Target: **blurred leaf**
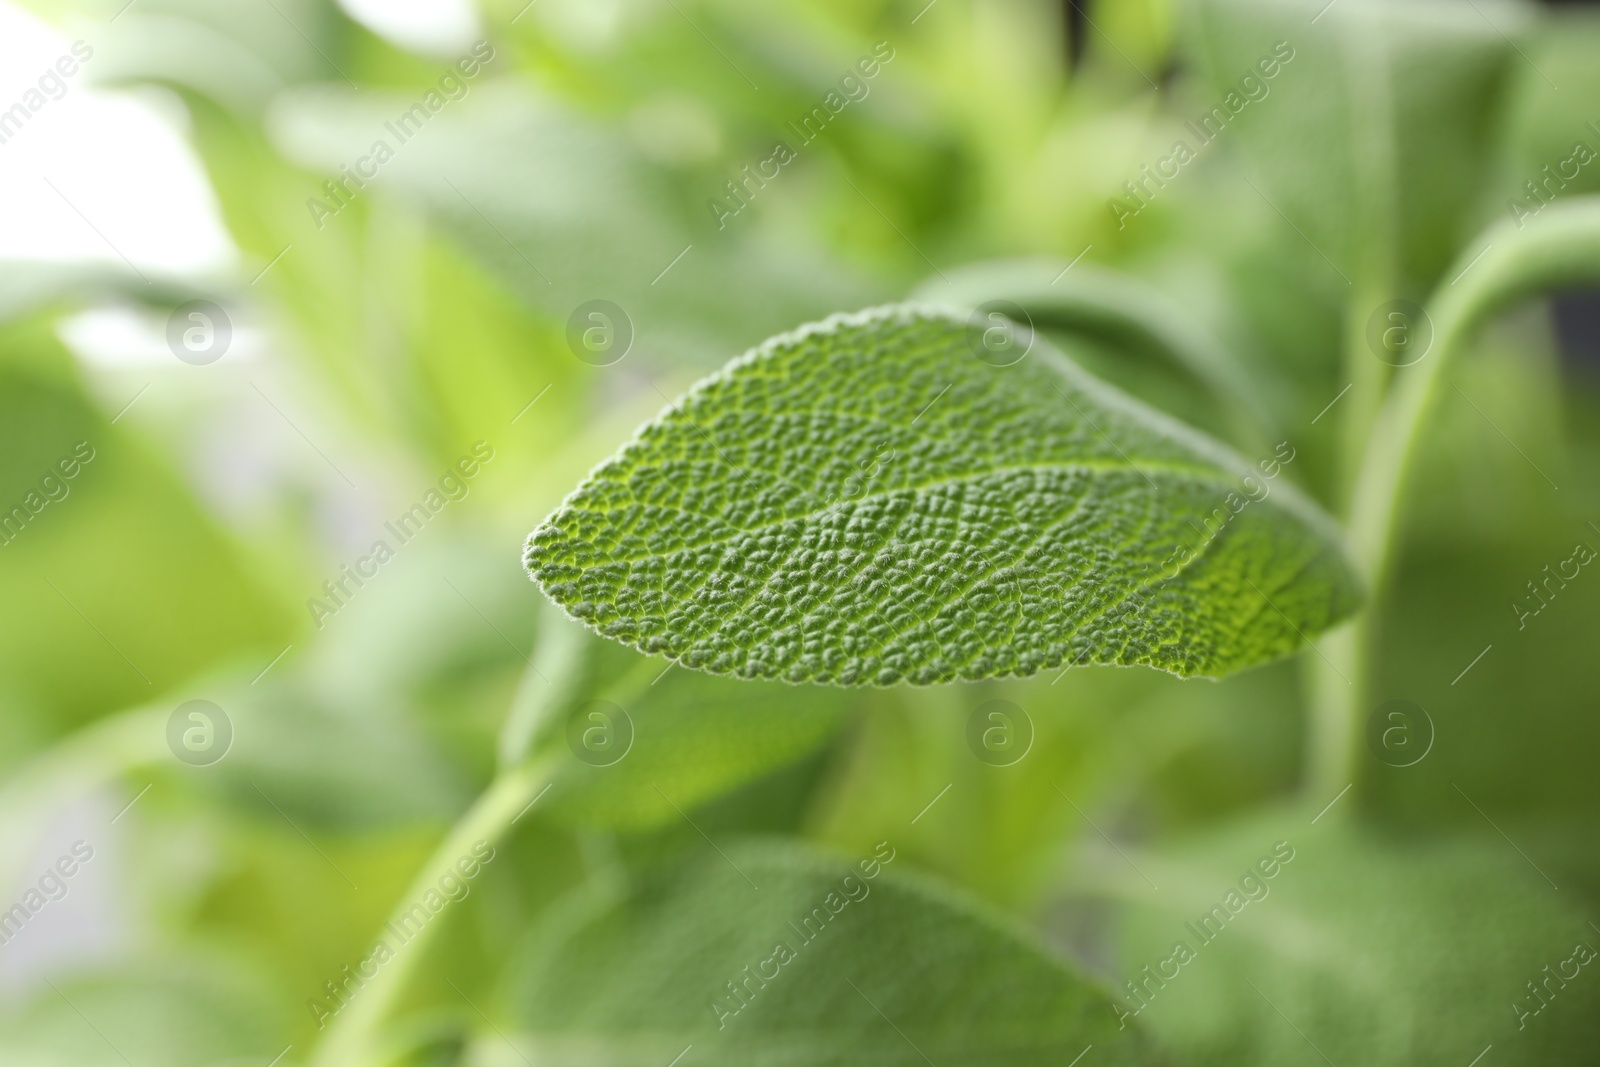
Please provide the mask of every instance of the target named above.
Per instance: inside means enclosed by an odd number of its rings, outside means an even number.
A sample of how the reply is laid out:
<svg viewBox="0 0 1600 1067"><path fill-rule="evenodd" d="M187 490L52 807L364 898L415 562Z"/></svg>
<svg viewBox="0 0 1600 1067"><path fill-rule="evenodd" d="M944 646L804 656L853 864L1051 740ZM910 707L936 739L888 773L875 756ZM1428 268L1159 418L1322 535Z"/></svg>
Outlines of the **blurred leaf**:
<svg viewBox="0 0 1600 1067"><path fill-rule="evenodd" d="M96 53L65 102L154 108L196 147L242 262L225 282L142 278L102 264L0 263L0 511L54 493L0 555L0 886L36 884L39 842L77 808L104 810L116 884L72 898L136 965L73 982L51 937L4 961L19 983L0 990L0 1066L249 1067L304 1062L322 1035L306 1003L369 953L373 936L479 782L553 767L549 793L509 804L498 856L423 949L373 1044L418 1067L541 1063L1147 1063L1146 1040L1202 1064L1586 1062L1599 1043L1590 964L1520 1031L1510 1003L1600 933L1576 909L1600 904L1595 631L1600 585L1566 578L1522 629L1514 605L1600 523L1600 399L1560 373L1537 308L1489 320L1525 297L1597 278L1599 161L1555 182L1579 140L1600 148L1594 17L1501 0L1072 0L853 0L498 0L432 5L483 26L497 53L461 94L442 86L444 29L411 54L369 29L407 14L368 0L22 0ZM594 635L516 573L522 534L697 373L793 324L890 298L932 270L919 298L965 311L996 297L1019 303L1042 337L1027 367L981 368L953 321L937 360L904 363L887 346L839 353L809 334L787 365L771 350L695 388L579 492L605 537L646 528L650 558L627 573L644 625L706 638L667 652L758 675L792 664L744 645L848 648L857 682L912 670L869 658L880 636L989 628L962 662L1253 660L1293 648L1354 598L1331 524L1293 492L1248 494L1243 462L1119 397L1118 388L1260 456L1282 435L1301 452L1282 480L1348 490L1347 460L1386 370L1361 380L1360 326L1375 297L1440 295L1429 362L1396 373L1401 417L1382 423L1370 456L1387 471L1417 443L1393 596L1378 598L1382 647L1371 696L1424 705L1438 735L1423 762L1396 768L1363 751L1358 785L1313 827L1308 810L1166 849L1159 842L1266 805L1301 779L1307 657L1201 684L1154 671L1062 670L948 686L844 689L716 677ZM915 866L1032 920L1064 881L1125 880L1134 895L1128 973L1156 962L1283 834L1298 856L1122 1031L1115 1001L959 901L896 876ZM303 599L480 439L497 450L489 472L331 619L308 616ZM747 840L751 832L819 838L853 857L887 838L899 858L722 1027L712 1006L843 885L847 864ZM194 295L222 302L250 345L217 369L147 363L134 334ZM270 372L363 488L326 487L228 395ZM1216 105L1229 126L1127 227L1104 199ZM1093 538L1037 547L1058 515L1032 465L1050 447L1118 482L1071 517ZM189 695L222 704L236 733L220 765L185 767L168 753L167 716ZM1070 899L1038 920L1095 967L1109 957L1113 906ZM997 697L1033 720L1025 759L995 767L974 746L968 726ZM817 506L838 520L816 557L776 538L723 541L715 520L813 522ZM1117 600L1187 546L1202 546L1178 594ZM1052 338L1114 389L1037 368ZM402 144L389 126L433 89L450 99ZM1507 203L1534 178L1557 197L1519 228ZM632 338L621 364L575 341L572 326ZM42 480L82 440L97 452L62 492ZM1281 41L1296 52L1262 92L1242 82ZM71 325L81 372L54 336L63 311L117 308ZM904 475L978 469L943 497ZM347 177L380 139L396 153L361 185ZM931 552L913 561L897 524L912 515ZM679 450L642 478L617 475L663 445ZM853 86L842 78L881 46L895 56ZM1106 840L1157 842L1135 858L1154 891ZM1119 629L1070 632L1108 604ZM850 603L849 618L804 614L830 596ZM757 182L780 137L797 156ZM28 984L31 952L61 992ZM1184 644L1143 644L1152 619ZM1278 588L1307 559L1322 576ZM831 110L815 138L793 126ZM206 962L160 963L200 946Z"/></svg>
<svg viewBox="0 0 1600 1067"><path fill-rule="evenodd" d="M1279 210L1346 279L1395 295L1426 293L1470 233L1490 155L1496 110L1509 63L1518 61L1505 34L1519 34L1528 21L1525 6L1505 0L1458 4L1418 0L1344 0L1319 13L1291 0L1203 0L1196 8L1194 46L1203 59L1210 86L1195 125L1210 117L1209 138L1241 139L1257 166L1269 216ZM1261 60L1282 64L1273 78L1262 80Z"/></svg>
<svg viewBox="0 0 1600 1067"><path fill-rule="evenodd" d="M133 970L70 981L59 980L35 994L27 1005L0 1017L0 1061L11 1067L124 1067L156 1063L178 1067L205 1067L269 1060L283 1049L283 1021L269 1002L233 968L185 963L172 965L144 964Z"/></svg>
<svg viewBox="0 0 1600 1067"><path fill-rule="evenodd" d="M553 818L582 826L632 830L682 821L683 813L813 753L838 731L844 716L846 695L836 690L706 677L598 638L563 617L550 619L546 626L567 628L577 643L578 670L556 693L548 708L551 745L567 747L546 804Z"/></svg>
<svg viewBox="0 0 1600 1067"><path fill-rule="evenodd" d="M1592 59L1600 44L1600 18L1592 9L1576 6L1554 6L1523 43L1528 62L1515 66L1516 84L1510 104L1507 171L1492 206L1509 218L1541 210L1542 204L1555 197L1600 192L1600 167L1595 161L1600 154L1600 115L1592 105L1600 92L1600 73ZM1579 144L1587 146L1588 153L1574 151Z"/></svg>
<svg viewBox="0 0 1600 1067"><path fill-rule="evenodd" d="M39 262L0 262L0 322L20 318L32 312L55 305L79 305L110 298L140 301L158 305L176 304L200 294L195 287L168 279L148 280L118 265Z"/></svg>
<svg viewBox="0 0 1600 1067"><path fill-rule="evenodd" d="M1560 987L1548 1007L1519 1024L1514 1004L1540 1005L1527 987L1571 957L1578 944L1600 945L1596 931L1501 837L1453 841L1389 841L1329 817L1313 827L1310 812L1253 821L1138 862L1161 890L1142 891L1130 914L1121 955L1122 969L1144 993L1124 988L1120 997L1137 1019L1192 1064L1233 1067L1350 1064L1462 1067L1492 1043L1494 1063L1534 1065L1568 1061L1571 1051L1600 1042L1600 981L1587 971ZM1292 856L1265 879L1257 862ZM1194 931L1214 906L1223 912L1204 929L1208 941ZM1192 955L1180 963L1180 941Z"/></svg>
<svg viewBox="0 0 1600 1067"><path fill-rule="evenodd" d="M486 84L403 142L385 126L417 101L396 95L380 101L326 87L289 92L275 102L268 129L285 154L305 166L331 173L384 142L394 155L381 169L381 185L441 219L471 253L523 300L563 324L591 300L607 300L622 312L606 311L608 328L614 331L604 352L583 355L605 365L622 358L632 346L647 358L665 356L702 365L717 354L736 351L791 323L828 312L870 288L860 279L801 245L777 245L754 229L719 226L700 200L680 193L664 172L617 135L525 90Z"/></svg>
<svg viewBox="0 0 1600 1067"><path fill-rule="evenodd" d="M7 755L31 757L3 768L7 776L0 785L0 885L21 885L33 876L27 867L37 859L37 850L57 814L87 792L105 787L136 766L155 764L169 753L163 731L170 709L159 704L104 717L36 753L16 752ZM9 709L5 718L9 727L17 730L21 716ZM40 731L56 726L46 715L38 715Z"/></svg>
<svg viewBox="0 0 1600 1067"><path fill-rule="evenodd" d="M732 845L638 888L630 897L601 905L586 901L566 922L552 921L512 987L514 1010L540 1063L597 1065L666 1063L692 1043L698 1064L772 1064L1013 1065L1068 1062L1092 1044L1097 1063L1140 1064L1154 1061L1137 1028L1119 1032L1109 1001L1092 984L1033 947L995 919L934 887L887 871L879 861L894 858L893 845L884 842L866 868L776 844Z"/></svg>
<svg viewBox="0 0 1600 1067"><path fill-rule="evenodd" d="M1424 364L1429 371L1446 362L1491 316L1524 299L1550 291L1594 283L1600 276L1600 195L1573 197L1556 203L1539 216L1522 224L1504 218L1483 232L1483 251L1463 250L1458 260L1474 267L1438 293L1430 308L1442 355ZM1481 253L1481 260L1468 258Z"/></svg>
<svg viewBox="0 0 1600 1067"><path fill-rule="evenodd" d="M121 427L111 425L85 398L61 345L38 318L13 323L0 338L0 512L12 520L0 547L0 598L9 608L0 624L0 674L14 690L49 703L52 730L59 732L97 713L147 700L218 658L282 640L290 624L238 549L201 510L186 487Z"/></svg>
<svg viewBox="0 0 1600 1067"><path fill-rule="evenodd" d="M304 823L301 831L263 802L250 820L224 807L213 818L197 817L193 792L165 811L146 813L136 845L149 862L141 872L140 887L156 901L163 939L225 948L272 982L270 1001L284 1016L301 1063L318 1028L307 999L326 996L326 982L343 980L343 967L356 965L370 954L374 937L434 843L435 832L400 829L363 838L331 837Z"/></svg>
<svg viewBox="0 0 1600 1067"><path fill-rule="evenodd" d="M937 682L1033 672L1067 662L1149 664L1181 675L1218 675L1285 654L1353 608L1359 596L1330 521L1289 485L1246 507L1244 489L1265 484L1242 458L1095 381L1032 335L1008 333L1003 351L987 347L992 323L973 324L939 311L897 306L829 320L773 339L702 383L597 472L530 536L524 561L552 599L604 635L710 673L851 685ZM1202 548L1179 548L1197 533Z"/></svg>
<svg viewBox="0 0 1600 1067"><path fill-rule="evenodd" d="M451 820L471 800L470 782L412 716L392 707L330 706L296 679L278 684L235 688L216 696L230 717L236 737L228 756L219 766L215 784L252 811L274 805L300 825L348 833Z"/></svg>
<svg viewBox="0 0 1600 1067"><path fill-rule="evenodd" d="M340 81L366 73L354 62L353 45L364 35L332 0L144 0L129 9L114 0L80 0L75 6L98 9L97 19L112 23L95 35L94 77L105 83L157 81L198 93L243 115L258 114L274 94L286 86L308 81Z"/></svg>
<svg viewBox="0 0 1600 1067"><path fill-rule="evenodd" d="M1600 727L1589 696L1600 687L1600 663L1589 652L1600 607L1600 587L1586 566L1569 582L1557 572L1579 543L1600 549L1600 538L1590 523L1600 516L1600 491L1593 459L1600 454L1600 398L1584 376L1563 377L1554 354L1530 351L1529 334L1540 327L1538 309L1497 326L1460 359L1417 457L1416 491L1409 495L1394 593L1380 625L1383 654L1375 698L1409 700L1428 712L1438 739L1425 760L1410 767L1384 766L1376 753L1364 754L1363 799L1373 814L1409 827L1484 829L1488 825L1456 789L1463 789L1497 824L1591 817L1600 809L1600 779L1589 772L1590 754L1600 748ZM1561 484L1557 492L1541 471Z"/></svg>
<svg viewBox="0 0 1600 1067"><path fill-rule="evenodd" d="M1446 375L1489 317L1528 296L1600 280L1600 196L1583 196L1555 203L1526 224L1503 220L1482 234L1485 245L1455 282L1442 288L1427 310L1435 337L1426 358L1391 391L1367 441L1349 525L1352 551L1368 573L1382 577L1388 568L1404 493L1414 479L1414 455L1431 412L1445 394ZM1463 251L1460 262L1473 254Z"/></svg>
<svg viewBox="0 0 1600 1067"><path fill-rule="evenodd" d="M1008 301L1020 307L1035 328L1050 328L1098 338L1136 354L1154 354L1179 380L1178 390L1197 408L1229 408L1239 422L1254 420L1261 430L1272 430L1274 418L1261 385L1206 329L1156 287L1124 273L1098 268L1092 264L1045 260L1012 260L975 264L946 272L949 281L928 280L912 298L950 305L969 311L993 301ZM1120 377L1109 376L1114 385L1129 387ZM1194 395L1203 391L1211 394L1205 401Z"/></svg>

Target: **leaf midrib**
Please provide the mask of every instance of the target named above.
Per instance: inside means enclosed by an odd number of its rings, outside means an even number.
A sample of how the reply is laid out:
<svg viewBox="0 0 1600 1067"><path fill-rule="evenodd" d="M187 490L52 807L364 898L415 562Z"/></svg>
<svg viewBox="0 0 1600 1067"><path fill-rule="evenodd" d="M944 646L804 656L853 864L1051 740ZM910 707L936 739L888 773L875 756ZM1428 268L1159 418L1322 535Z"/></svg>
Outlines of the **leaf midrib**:
<svg viewBox="0 0 1600 1067"><path fill-rule="evenodd" d="M855 506L905 493L916 493L1009 474L1050 470L1083 473L1102 471L1137 474L1153 471L1163 474L1188 476L1196 481L1213 483L1232 489L1233 477L1219 470L1161 460L1140 460L1092 462L1047 462L991 468L965 475L949 476L912 485L898 486L820 508L749 527L734 527L726 519L701 513L673 504L638 501L623 507L668 508L705 522L714 523L734 531L729 537L704 540L665 552L654 552L624 557L608 557L594 566L621 565L666 558L672 555L728 543L740 536L755 536L765 531L794 523L814 520L849 505ZM584 503L584 510L605 514L624 509L614 506L594 507ZM745 469L730 465L735 470Z"/></svg>

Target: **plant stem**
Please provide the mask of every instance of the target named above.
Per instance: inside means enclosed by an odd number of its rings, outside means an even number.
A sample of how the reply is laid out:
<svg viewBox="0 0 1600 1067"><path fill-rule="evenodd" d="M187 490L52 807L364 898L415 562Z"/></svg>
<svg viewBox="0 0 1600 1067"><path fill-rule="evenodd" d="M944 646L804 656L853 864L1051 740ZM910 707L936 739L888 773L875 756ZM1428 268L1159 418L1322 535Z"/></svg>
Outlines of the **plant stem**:
<svg viewBox="0 0 1600 1067"><path fill-rule="evenodd" d="M1306 788L1309 799L1330 798L1353 782L1358 763L1360 710L1367 682L1366 658L1360 651L1368 639L1369 604L1346 624L1317 638L1317 656L1310 661L1309 696L1312 712L1308 726Z"/></svg>
<svg viewBox="0 0 1600 1067"><path fill-rule="evenodd" d="M557 724L551 716L567 698L583 653L576 637L555 635L545 640L551 654L541 656L548 679L531 663L523 678L501 742L501 757L533 750L536 756L501 768L494 781L456 823L417 874L391 915L389 925L397 924L443 876L455 872L455 865L481 840L494 845L551 780L562 750L557 745L553 752L542 744ZM379 1029L390 1015L442 923L432 921L400 948L330 1025L313 1058L313 1067L362 1067L377 1057ZM615 680L605 691L607 697L627 701L645 690L662 673L659 661L646 658Z"/></svg>
<svg viewBox="0 0 1600 1067"><path fill-rule="evenodd" d="M1313 797L1332 797L1348 785L1359 785L1364 726L1374 670L1378 622L1391 574L1394 536L1401 497L1408 480L1420 432L1436 400L1441 371L1462 339L1454 321L1436 337L1434 349L1417 373L1403 378L1367 428L1367 442L1350 495L1347 530L1355 564L1367 588L1367 599L1353 619L1321 638L1312 681L1313 716L1307 786Z"/></svg>
<svg viewBox="0 0 1600 1067"><path fill-rule="evenodd" d="M1353 781L1358 767L1362 714L1368 695L1372 613L1370 598L1350 621L1318 638L1308 680L1311 715L1306 738L1306 787L1312 799L1333 795ZM1345 312L1343 365L1349 392L1339 416L1339 496L1351 500L1367 441L1382 412L1389 368L1367 347L1366 322L1371 309L1387 301L1381 286L1364 284L1348 305Z"/></svg>
<svg viewBox="0 0 1600 1067"><path fill-rule="evenodd" d="M1600 197L1575 197L1550 206L1524 228L1504 223L1490 228L1469 243L1436 289L1427 309L1434 333L1432 345L1420 363L1403 369L1365 435L1365 447L1350 498L1348 534L1356 565L1367 584L1368 601L1350 624L1322 639L1321 649L1344 673L1349 685L1341 683L1330 665L1318 663L1315 686L1314 746L1308 781L1318 795L1329 795L1358 779L1365 690L1370 686L1378 617L1393 574L1402 506L1412 479L1423 431L1439 401L1446 373L1482 323L1495 311L1519 298L1600 278Z"/></svg>
<svg viewBox="0 0 1600 1067"><path fill-rule="evenodd" d="M469 855L477 842L496 843L550 780L554 760L536 760L502 772L451 829L421 869L391 914L391 923L398 923L447 874L457 873L456 862ZM376 1050L377 1030L387 1018L443 923L435 920L422 927L418 933L396 950L394 958L381 966L376 977L365 984L331 1024L311 1061L318 1067L359 1067L372 1061Z"/></svg>
<svg viewBox="0 0 1600 1067"><path fill-rule="evenodd" d="M543 597L537 631L539 637L527 670L523 674L497 742L498 766L503 769L522 764L539 745L545 732L553 726L552 718L571 700L585 659L583 650L586 634L582 627L573 624L564 611Z"/></svg>

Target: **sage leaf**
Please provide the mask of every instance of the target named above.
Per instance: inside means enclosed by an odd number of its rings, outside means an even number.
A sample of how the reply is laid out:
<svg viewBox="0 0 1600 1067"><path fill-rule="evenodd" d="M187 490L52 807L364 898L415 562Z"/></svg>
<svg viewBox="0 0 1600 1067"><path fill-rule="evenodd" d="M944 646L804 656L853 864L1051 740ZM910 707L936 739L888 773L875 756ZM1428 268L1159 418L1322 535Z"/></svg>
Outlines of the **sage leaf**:
<svg viewBox="0 0 1600 1067"><path fill-rule="evenodd" d="M1570 1060L1570 1051L1600 1043L1600 938L1564 885L1559 893L1516 848L1497 836L1405 842L1327 818L1312 827L1313 811L1246 822L1139 862L1165 892L1147 893L1127 918L1121 968L1139 987L1122 995L1138 1021L1196 1067L1326 1067L1327 1062L1378 1067L1461 1067L1492 1045L1494 1063L1533 1066ZM1172 976L1176 941L1193 950ZM1270 855L1286 863L1257 864Z"/></svg>
<svg viewBox="0 0 1600 1067"><path fill-rule="evenodd" d="M426 142L405 146L384 169L385 187L432 218L465 252L525 304L563 323L583 304L600 296L622 308L630 333L650 343L650 357L704 365L707 354L751 343L786 324L842 306L852 293L877 284L820 253L796 250L754 226L719 231L703 205L680 203L671 171L644 158L627 139L547 97L485 84L456 112L442 114ZM398 94L387 99L326 85L296 88L274 102L274 139L287 157L312 168L334 168L368 149L372 132L415 100Z"/></svg>
<svg viewBox="0 0 1600 1067"><path fill-rule="evenodd" d="M693 1044L692 1062L702 1065L879 1064L889 1067L1068 1064L1092 1045L1095 1064L1120 1065L1156 1063L1138 1026L1123 1027L1103 990L970 904L901 874L894 843L884 842L859 860L831 860L792 845L735 842L639 884L625 897L596 904L591 898L550 920L512 982L511 999L524 1035L516 1043L541 1063L616 1067L667 1063Z"/></svg>
<svg viewBox="0 0 1600 1067"><path fill-rule="evenodd" d="M1284 227L1288 240L1312 245L1307 257L1325 257L1345 280L1360 286L1363 278L1414 293L1426 292L1455 255L1493 164L1495 122L1512 62L1521 62L1510 39L1530 22L1525 5L1488 0L1460 5L1419 0L1349 0L1322 10L1280 0L1203 0L1194 9L1192 44L1212 83L1192 125L1207 139L1238 140L1251 157L1265 214L1281 212L1304 237Z"/></svg>
<svg viewBox="0 0 1600 1067"><path fill-rule="evenodd" d="M1459 355L1488 319L1519 301L1547 292L1594 283L1600 276L1600 196L1588 195L1554 202L1537 217L1524 223L1505 218L1479 235L1459 257L1456 281L1441 286L1429 309L1435 332L1434 349L1391 392L1368 440L1350 516L1350 542L1357 559L1375 583L1384 581L1392 564L1394 529L1414 473L1415 452Z"/></svg>
<svg viewBox="0 0 1600 1067"><path fill-rule="evenodd" d="M577 632L580 665L551 710L549 745L565 752L540 809L557 822L593 829L637 831L667 823L682 825L686 813L816 752L843 727L847 693L807 691L773 682L752 683L685 671L599 638L564 617L546 624L548 633L558 625Z"/></svg>
<svg viewBox="0 0 1600 1067"><path fill-rule="evenodd" d="M124 1067L128 1064L161 1063L204 1064L239 1063L270 1056L286 1042L285 1033L294 1033L292 1024L275 1005L271 994L243 960L234 956L225 963L182 958L151 961L64 980L58 978L0 1014L0 1061L11 1067Z"/></svg>
<svg viewBox="0 0 1600 1067"><path fill-rule="evenodd" d="M1054 328L1104 341L1121 352L1149 352L1178 374L1187 392L1196 396L1195 404L1224 407L1243 426L1273 426L1277 418L1259 368L1248 368L1213 336L1210 330L1159 288L1135 276L1085 263L1040 258L990 261L952 269L918 287L913 298L968 308L982 307L993 301L1012 301L1036 328Z"/></svg>
<svg viewBox="0 0 1600 1067"><path fill-rule="evenodd" d="M849 685L940 682L1032 673L1065 663L1146 664L1180 675L1217 675L1283 655L1354 608L1359 594L1331 521L1290 485L1271 456L1254 467L1222 446L1115 391L1081 371L1039 337L1016 333L996 358L983 331L999 327L936 308L901 305L836 317L772 339L697 385L594 473L528 538L523 561L552 600L605 636L696 669L745 677Z"/></svg>

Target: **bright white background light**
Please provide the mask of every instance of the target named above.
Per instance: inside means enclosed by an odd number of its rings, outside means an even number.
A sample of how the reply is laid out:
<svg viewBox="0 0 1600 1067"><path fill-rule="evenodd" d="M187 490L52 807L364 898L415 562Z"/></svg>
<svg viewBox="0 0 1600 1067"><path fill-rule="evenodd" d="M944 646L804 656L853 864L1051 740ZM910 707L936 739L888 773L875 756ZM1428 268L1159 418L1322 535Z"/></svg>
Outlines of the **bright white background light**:
<svg viewBox="0 0 1600 1067"><path fill-rule="evenodd" d="M0 203L6 203L6 224L0 228L0 260L128 262L146 275L211 273L234 268L238 254L221 224L216 201L195 155L182 136L185 112L178 98L162 91L105 91L93 88L94 61L91 57L71 78L61 99L50 99L0 146ZM80 37L93 49L96 25L86 24L78 37L69 36L9 3L0 0L0 113L19 103Z"/></svg>
<svg viewBox="0 0 1600 1067"><path fill-rule="evenodd" d="M482 36L481 24L473 0L337 0L348 15L400 47L427 54L453 56Z"/></svg>

